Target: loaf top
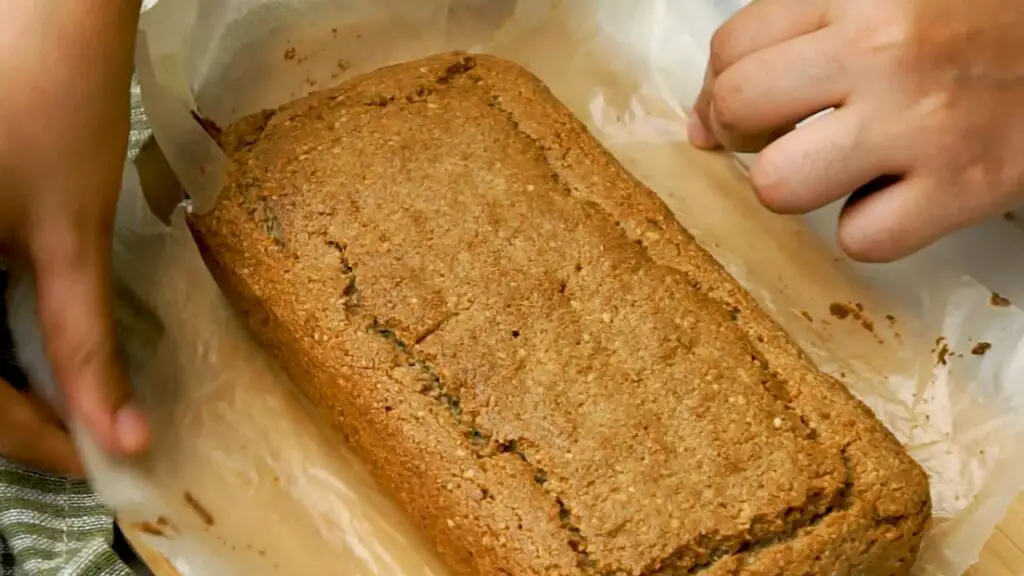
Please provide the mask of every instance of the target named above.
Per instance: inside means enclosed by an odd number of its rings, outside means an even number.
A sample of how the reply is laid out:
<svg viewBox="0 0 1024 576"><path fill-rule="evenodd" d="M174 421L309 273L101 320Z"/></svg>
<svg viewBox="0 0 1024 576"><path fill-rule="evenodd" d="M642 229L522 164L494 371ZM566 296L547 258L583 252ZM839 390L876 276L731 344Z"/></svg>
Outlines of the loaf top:
<svg viewBox="0 0 1024 576"><path fill-rule="evenodd" d="M369 75L346 85L243 120L224 133L222 143L234 161L234 174L215 211L193 222L205 252L232 276L227 282L261 309L256 332L284 363L308 367L292 371L310 396L338 414L338 424L359 438L392 429L396 452L414 446L422 462L389 459L380 445L363 453L435 539L461 539L479 573L685 574L698 569L783 561L774 549L838 550L846 538L906 540L911 560L928 509L927 480L889 433L836 381L820 373L756 304L682 228L654 195L626 173L537 81L513 64L485 56L449 54ZM483 502L522 493L521 501L471 505L442 496L453 484L473 486ZM409 486L413 465L423 484Z"/></svg>

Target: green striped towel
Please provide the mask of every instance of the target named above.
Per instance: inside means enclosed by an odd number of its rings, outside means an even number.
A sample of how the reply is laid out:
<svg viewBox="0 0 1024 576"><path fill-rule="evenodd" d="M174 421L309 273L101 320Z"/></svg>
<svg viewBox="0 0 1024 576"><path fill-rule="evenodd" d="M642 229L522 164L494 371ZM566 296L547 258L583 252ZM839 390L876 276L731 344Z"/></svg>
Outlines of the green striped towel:
<svg viewBox="0 0 1024 576"><path fill-rule="evenodd" d="M129 576L133 573L121 560L113 549L113 518L110 512L99 500L85 481L66 479L33 471L0 457L0 557L2 561L2 576Z"/></svg>

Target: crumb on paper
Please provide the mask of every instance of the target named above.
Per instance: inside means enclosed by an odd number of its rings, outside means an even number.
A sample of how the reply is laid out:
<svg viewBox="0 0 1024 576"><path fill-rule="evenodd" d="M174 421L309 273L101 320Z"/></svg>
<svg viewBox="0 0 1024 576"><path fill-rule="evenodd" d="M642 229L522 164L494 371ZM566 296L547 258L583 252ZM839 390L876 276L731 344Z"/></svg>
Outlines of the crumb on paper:
<svg viewBox="0 0 1024 576"><path fill-rule="evenodd" d="M992 348L992 344L988 342L979 342L975 344L971 350L971 354L978 356L983 356Z"/></svg>
<svg viewBox="0 0 1024 576"><path fill-rule="evenodd" d="M945 338L940 336L936 340L936 347L935 349L937 365L948 365L948 359L951 353L951 350L945 340Z"/></svg>
<svg viewBox="0 0 1024 576"><path fill-rule="evenodd" d="M892 314L887 314L885 317L888 322L892 325L893 325L897 322L897 318Z"/></svg>
<svg viewBox="0 0 1024 576"><path fill-rule="evenodd" d="M168 518L164 516L160 516L156 519L155 524L162 529L167 530L171 532L179 532L178 528L173 521Z"/></svg>
<svg viewBox="0 0 1024 576"><path fill-rule="evenodd" d="M809 312L805 310L804 310L800 312L801 316L809 322L813 322L813 318Z"/></svg>
<svg viewBox="0 0 1024 576"><path fill-rule="evenodd" d="M990 302L993 307L1004 308L1011 306L1012 302L1008 299L995 292L992 292Z"/></svg>
<svg viewBox="0 0 1024 576"><path fill-rule="evenodd" d="M223 130L217 123L194 110L190 111L193 118L214 141L219 145L221 144L221 139L223 132Z"/></svg>
<svg viewBox="0 0 1024 576"><path fill-rule="evenodd" d="M829 306L830 315L838 319L843 320L851 316L853 312L852 308L845 304L834 302Z"/></svg>
<svg viewBox="0 0 1024 576"><path fill-rule="evenodd" d="M875 326L873 321L868 318L864 312L864 307L862 303L846 304L838 302L833 302L829 307L830 314L837 319L844 320L852 317L856 321L868 332L875 333Z"/></svg>
<svg viewBox="0 0 1024 576"><path fill-rule="evenodd" d="M214 518L212 515L190 492L186 491L184 494L184 499L186 503L196 514L203 523L204 524L209 527L214 525Z"/></svg>
<svg viewBox="0 0 1024 576"><path fill-rule="evenodd" d="M167 538L167 536L160 527L147 521L139 523L133 524L133 528L141 533L162 538Z"/></svg>
<svg viewBox="0 0 1024 576"><path fill-rule="evenodd" d="M342 73L347 71L351 68L351 64L346 58L342 58L337 61L337 67Z"/></svg>
<svg viewBox="0 0 1024 576"><path fill-rule="evenodd" d="M284 52L283 56L284 60L289 61L294 61L297 55L295 47L288 47Z"/></svg>

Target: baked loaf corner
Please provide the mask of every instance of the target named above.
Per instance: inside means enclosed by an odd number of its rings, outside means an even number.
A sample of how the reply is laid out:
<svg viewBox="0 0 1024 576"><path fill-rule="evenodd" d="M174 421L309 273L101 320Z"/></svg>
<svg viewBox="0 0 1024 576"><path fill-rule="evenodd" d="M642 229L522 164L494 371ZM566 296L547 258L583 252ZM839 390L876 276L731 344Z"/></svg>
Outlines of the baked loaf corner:
<svg viewBox="0 0 1024 576"><path fill-rule="evenodd" d="M839 382L817 370L788 336L682 227L656 195L631 176L537 79L518 65L489 56L449 53L386 68L233 124L220 141L234 163L230 180L213 211L190 222L210 268L265 347L350 441L384 486L429 535L456 575L804 575L899 576L909 574L931 512L927 478L890 433Z"/></svg>

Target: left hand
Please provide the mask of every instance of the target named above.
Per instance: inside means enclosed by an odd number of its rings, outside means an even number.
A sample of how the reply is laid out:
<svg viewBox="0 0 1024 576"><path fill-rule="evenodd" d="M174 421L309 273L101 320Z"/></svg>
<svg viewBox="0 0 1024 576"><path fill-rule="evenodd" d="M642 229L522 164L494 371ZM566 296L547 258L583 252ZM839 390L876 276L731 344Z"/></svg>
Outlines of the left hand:
<svg viewBox="0 0 1024 576"><path fill-rule="evenodd" d="M18 391L7 382L0 380L0 455L33 469L73 477L82 477L83 469L72 441L56 413L41 399L29 392Z"/></svg>
<svg viewBox="0 0 1024 576"><path fill-rule="evenodd" d="M147 424L131 400L131 391L116 353L112 308L111 263L113 225L128 137L133 50L140 0L25 0L5 3L0 21L0 75L5 89L0 90L0 245L18 264L33 273L37 295L37 311L49 362L67 401L69 417L82 423L106 452L115 456L141 452L150 440ZM52 436L32 418L33 409L21 406L0 415L28 426L24 434L38 432L43 438ZM46 454L23 454L25 459L46 458ZM0 419L0 428L17 425ZM18 403L16 395L7 400Z"/></svg>
<svg viewBox="0 0 1024 576"><path fill-rule="evenodd" d="M847 197L839 224L839 243L851 257L866 261L891 261L919 250L947 234L1014 208L1024 197L1024 2L1017 0L755 0L717 30L712 43L709 69L689 130L693 145L760 153L750 172L757 196L768 207L780 213L805 213ZM794 130L795 124L831 107L835 110Z"/></svg>

